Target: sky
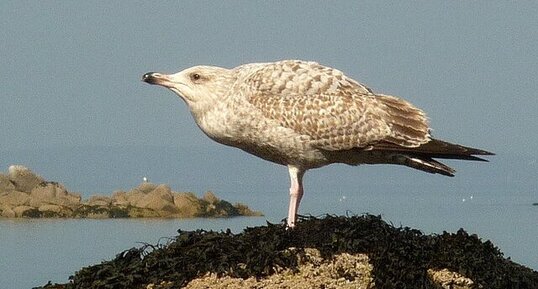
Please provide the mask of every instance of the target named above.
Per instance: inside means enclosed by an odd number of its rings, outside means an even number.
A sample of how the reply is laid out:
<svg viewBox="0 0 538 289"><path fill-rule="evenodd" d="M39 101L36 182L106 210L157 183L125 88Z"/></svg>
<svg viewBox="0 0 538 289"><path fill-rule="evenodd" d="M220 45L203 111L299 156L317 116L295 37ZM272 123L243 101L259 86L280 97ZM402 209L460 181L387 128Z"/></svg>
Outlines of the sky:
<svg viewBox="0 0 538 289"><path fill-rule="evenodd" d="M101 148L121 150L126 147L174 148L189 155L201 156L196 166L171 157L162 158L161 166L184 176L202 175L190 187L198 190L204 186L228 189L247 190L279 184L270 190L288 190L287 170L210 141L196 126L185 104L170 91L140 82L141 76L148 71L171 73L199 64L233 67L246 63L294 59L312 60L338 69L378 92L402 97L428 112L434 137L495 152L498 164L516 155L524 162L522 172L531 177L537 173L538 124L538 6L537 2L481 1L294 1L290 2L248 1L0 1L0 151L9 156L27 154L26 158L0 160L0 171L5 171L11 162L26 161L31 165L34 152L70 152L75 159L86 151ZM38 168L38 173L68 181L75 190L86 190L73 174L79 172L63 159L41 156L47 164ZM466 165L459 161L456 166L474 176L501 176L507 173L520 176L520 171L490 173L496 164ZM314 174L313 179L325 175L323 190L340 184L338 177L344 169L337 168ZM350 188L367 182L361 175L365 168L350 174L360 179L346 183ZM126 164L136 164L130 155L114 160ZM462 188L474 182L463 177L458 185ZM108 169L97 163L90 168L95 172ZM278 172L269 182L263 175ZM172 182L172 175L158 179L164 182ZM375 167L375 173L395 170ZM241 184L250 182L250 186L239 188ZM410 171L406 176L423 173ZM137 178L145 172L133 172Z"/></svg>

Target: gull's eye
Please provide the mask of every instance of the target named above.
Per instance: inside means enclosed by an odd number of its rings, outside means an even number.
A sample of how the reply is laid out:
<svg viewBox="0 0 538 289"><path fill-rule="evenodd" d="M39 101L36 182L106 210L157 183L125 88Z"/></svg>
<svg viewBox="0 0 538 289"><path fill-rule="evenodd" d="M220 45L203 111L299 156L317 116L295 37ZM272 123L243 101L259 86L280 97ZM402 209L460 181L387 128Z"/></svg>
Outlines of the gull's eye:
<svg viewBox="0 0 538 289"><path fill-rule="evenodd" d="M191 73L191 79L194 81L196 81L200 79L201 77L201 75L197 73L193 73L192 75Z"/></svg>

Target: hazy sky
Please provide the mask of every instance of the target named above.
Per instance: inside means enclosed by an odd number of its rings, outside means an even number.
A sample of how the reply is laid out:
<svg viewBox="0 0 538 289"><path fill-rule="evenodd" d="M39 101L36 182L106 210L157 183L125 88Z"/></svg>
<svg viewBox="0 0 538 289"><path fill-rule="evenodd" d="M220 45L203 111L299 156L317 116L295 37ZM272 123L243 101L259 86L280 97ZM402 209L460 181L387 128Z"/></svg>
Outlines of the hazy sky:
<svg viewBox="0 0 538 289"><path fill-rule="evenodd" d="M403 97L427 111L436 138L490 150L499 154L529 155L535 162L538 149L538 1L419 1L318 2L222 1L0 1L0 150L63 148L82 146L142 146L149 145L184 148L192 147L229 156L232 162L240 154L215 144L196 127L186 106L170 91L140 82L142 74L149 71L174 72L199 64L233 67L244 63L292 59L312 60L337 68L376 91Z"/></svg>

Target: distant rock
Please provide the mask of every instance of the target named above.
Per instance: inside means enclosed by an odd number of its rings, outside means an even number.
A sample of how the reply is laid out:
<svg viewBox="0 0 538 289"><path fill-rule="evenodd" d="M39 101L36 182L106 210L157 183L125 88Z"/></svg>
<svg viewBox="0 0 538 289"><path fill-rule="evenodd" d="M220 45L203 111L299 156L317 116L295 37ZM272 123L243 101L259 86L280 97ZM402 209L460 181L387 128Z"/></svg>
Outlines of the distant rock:
<svg viewBox="0 0 538 289"><path fill-rule="evenodd" d="M18 191L8 191L1 195L0 196L0 204L13 207L23 205L30 205L30 200L31 200L30 196L26 193Z"/></svg>
<svg viewBox="0 0 538 289"><path fill-rule="evenodd" d="M169 217L173 216L179 212L179 209L175 206L173 197L172 192L169 186L165 185L159 185L152 190L147 193L137 202L137 206L141 208L151 209L151 210L159 212L160 217ZM147 184L146 182L142 184Z"/></svg>
<svg viewBox="0 0 538 289"><path fill-rule="evenodd" d="M0 174L0 192L8 192L16 189L14 183L10 180L8 176Z"/></svg>
<svg viewBox="0 0 538 289"><path fill-rule="evenodd" d="M30 201L30 205L35 207L39 207L43 204L54 204L64 206L66 207L77 206L81 204L81 198L80 194L69 193L64 186L58 183L54 182L42 182L32 189L30 195L31 199Z"/></svg>
<svg viewBox="0 0 538 289"><path fill-rule="evenodd" d="M122 191L117 191L112 194L112 205L114 206L118 206L125 207L129 205L130 205L130 203L127 197L127 193Z"/></svg>
<svg viewBox="0 0 538 289"><path fill-rule="evenodd" d="M145 194L146 194L156 189L157 187L157 185L149 182L144 181L135 189L139 191L140 191Z"/></svg>
<svg viewBox="0 0 538 289"><path fill-rule="evenodd" d="M65 212L65 208L59 205L49 204L42 204L38 209L38 211L46 214L47 213L52 213L58 215L63 214L61 213Z"/></svg>
<svg viewBox="0 0 538 289"><path fill-rule="evenodd" d="M35 174L27 168L21 165L13 165L8 168L8 175L9 179L14 185L17 190L24 192L29 192L40 183L44 182L43 178Z"/></svg>
<svg viewBox="0 0 538 289"><path fill-rule="evenodd" d="M200 200L192 193L185 193L173 192L169 186L164 184L159 185L151 183L146 180L136 187L127 192L123 191L116 191L111 196L99 195L92 196L87 200L82 200L80 193L71 193L61 183L47 181L24 166L18 165L11 165L6 176L0 173L0 217L9 218L92 218L163 217L172 218L252 216L261 216L260 212L251 211L245 204L232 204L220 199L212 192L206 192Z"/></svg>
<svg viewBox="0 0 538 289"><path fill-rule="evenodd" d="M0 215L1 217L10 218L14 218L16 217L16 213L14 212L12 208L8 207L3 207L1 208L0 209Z"/></svg>
<svg viewBox="0 0 538 289"><path fill-rule="evenodd" d="M13 210L15 213L16 217L29 217L33 215L33 214L36 210L36 208L31 206L21 205L22 206L17 206L13 208Z"/></svg>
<svg viewBox="0 0 538 289"><path fill-rule="evenodd" d="M182 217L187 218L192 218L198 216L202 210L202 206L198 198L192 193L174 193L174 202L175 206L180 210L178 214Z"/></svg>
<svg viewBox="0 0 538 289"><path fill-rule="evenodd" d="M111 205L112 203L112 198L108 196L96 195L95 196L91 196L88 201L88 205L91 206L98 206L107 207Z"/></svg>
<svg viewBox="0 0 538 289"><path fill-rule="evenodd" d="M204 200L210 204L217 204L220 200L216 197L214 193L210 191L207 191L203 196L203 200Z"/></svg>

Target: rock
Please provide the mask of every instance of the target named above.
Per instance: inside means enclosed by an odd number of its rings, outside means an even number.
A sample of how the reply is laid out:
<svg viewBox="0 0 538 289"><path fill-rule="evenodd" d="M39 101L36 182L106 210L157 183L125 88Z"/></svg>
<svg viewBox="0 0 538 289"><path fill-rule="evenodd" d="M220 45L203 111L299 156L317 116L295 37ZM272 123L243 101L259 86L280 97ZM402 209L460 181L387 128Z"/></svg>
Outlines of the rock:
<svg viewBox="0 0 538 289"><path fill-rule="evenodd" d="M30 196L26 193L18 191L12 191L5 194L1 195L0 196L0 204L6 205L10 207L12 207L24 205L29 205L30 201Z"/></svg>
<svg viewBox="0 0 538 289"><path fill-rule="evenodd" d="M171 191L170 187L166 185L160 185L144 196L141 200L137 202L136 206L142 208L151 209L160 212L160 216L169 216L179 212L178 208L174 204L174 200Z"/></svg>
<svg viewBox="0 0 538 289"><path fill-rule="evenodd" d="M341 288L345 289L360 288L374 288L374 280L372 275L373 267L370 263L367 255L363 254L353 254L344 253L338 254L330 259L323 259L318 249L310 248L305 248L303 252L296 252L295 248L291 248L287 251L297 257L297 268L293 269L278 269L276 273L264 277L236 278L228 276L219 276L214 273L208 273L204 276L192 280L183 288L188 289L215 288L215 289L234 288L294 288L298 289L321 288Z"/></svg>
<svg viewBox="0 0 538 289"><path fill-rule="evenodd" d="M88 205L93 206L109 206L112 204L112 200L110 197L106 196L98 195L94 195L96 196L91 196L88 202Z"/></svg>
<svg viewBox="0 0 538 289"><path fill-rule="evenodd" d="M10 208L8 207L4 207L1 210L0 216L7 218L14 218L16 217L16 213Z"/></svg>
<svg viewBox="0 0 538 289"><path fill-rule="evenodd" d="M227 217L236 216L240 215L238 209L228 202L223 200L219 200L219 201L211 203L204 202L206 206L205 207L205 211L202 215L202 216L209 217Z"/></svg>
<svg viewBox="0 0 538 289"><path fill-rule="evenodd" d="M108 207L98 206L94 206L96 207L89 207L93 209L90 209L85 217L87 218L98 219L103 219L110 218L110 209L109 211Z"/></svg>
<svg viewBox="0 0 538 289"><path fill-rule="evenodd" d="M219 202L220 200L213 192L209 191L207 191L203 196L203 200L207 201L210 204L215 204Z"/></svg>
<svg viewBox="0 0 538 289"><path fill-rule="evenodd" d="M38 186L31 190L30 196L31 198L30 205L34 207L40 207L42 203L49 204L54 203L54 198L55 200L56 196L57 185L56 185L52 183L42 183L42 184Z"/></svg>
<svg viewBox="0 0 538 289"><path fill-rule="evenodd" d="M105 206L94 206L84 203L74 207L73 206L73 211L70 215L76 218L90 218L97 219L112 218L116 218L127 217L128 213L126 209L124 208ZM70 207L66 209L71 209Z"/></svg>
<svg viewBox="0 0 538 289"><path fill-rule="evenodd" d="M431 281L436 284L440 285L442 289L469 289L473 288L474 283L471 279L467 278L460 274L456 272L452 272L445 268L446 269L438 270L428 269L427 274Z"/></svg>
<svg viewBox="0 0 538 289"><path fill-rule="evenodd" d="M127 200L131 206L139 207L138 203L142 198L146 196L146 194L138 190L132 190L128 192L127 191L126 196Z"/></svg>
<svg viewBox="0 0 538 289"><path fill-rule="evenodd" d="M15 186L14 185L10 180L8 176L1 174L0 175L0 193L3 192L7 192L15 190Z"/></svg>
<svg viewBox="0 0 538 289"><path fill-rule="evenodd" d="M248 207L241 205L233 205L228 202L221 200L212 192L206 192L201 200L191 193L174 193L168 185L157 185L146 181L128 192L122 191L115 191L111 197L102 195L93 196L82 204L80 193L70 193L61 183L46 181L24 166L12 165L9 169L8 175L0 174L0 217L56 217L89 218L158 217L225 217L242 215L238 212L248 212Z"/></svg>
<svg viewBox="0 0 538 289"><path fill-rule="evenodd" d="M238 214L241 216L263 216L263 213L259 211L254 211L250 209L247 205L241 203L237 203L233 205L237 210Z"/></svg>
<svg viewBox="0 0 538 289"><path fill-rule="evenodd" d="M130 205L130 203L127 197L127 193L123 191L117 191L112 194L112 205L117 206L121 206L125 207Z"/></svg>
<svg viewBox="0 0 538 289"><path fill-rule="evenodd" d="M208 217L213 215L216 214L216 208L215 204L209 204L205 206L205 210L201 216Z"/></svg>
<svg viewBox="0 0 538 289"><path fill-rule="evenodd" d="M37 209L41 212L51 212L59 214L64 210L62 206L51 204L43 204Z"/></svg>
<svg viewBox="0 0 538 289"><path fill-rule="evenodd" d="M143 182L135 189L137 189L146 194L152 191L158 187L158 185L148 182Z"/></svg>
<svg viewBox="0 0 538 289"><path fill-rule="evenodd" d="M33 189L30 194L31 199L29 204L34 207L39 207L43 204L53 204L65 206L72 206L79 205L81 200L80 194L68 193L64 186L60 184L53 182L43 182Z"/></svg>
<svg viewBox="0 0 538 289"><path fill-rule="evenodd" d="M179 209L178 216L181 217L195 217L199 216L201 211L202 207L198 198L192 193L174 193L174 205Z"/></svg>
<svg viewBox="0 0 538 289"><path fill-rule="evenodd" d="M109 218L128 218L129 216L129 212L128 207L124 206L111 206L109 210Z"/></svg>
<svg viewBox="0 0 538 289"><path fill-rule="evenodd" d="M82 198L80 193L69 193L63 198L62 198L67 204L69 206L77 206L81 204L81 202Z"/></svg>
<svg viewBox="0 0 538 289"><path fill-rule="evenodd" d="M158 186L151 183L142 183L142 184L126 193L126 197L129 202L131 206L140 207L144 207L145 204L140 205L139 202L158 187Z"/></svg>
<svg viewBox="0 0 538 289"><path fill-rule="evenodd" d="M14 185L17 190L25 192L29 192L40 183L44 182L43 178L37 175L27 168L23 166L19 165L13 165L9 167L8 172L9 179Z"/></svg>
<svg viewBox="0 0 538 289"><path fill-rule="evenodd" d="M152 194L160 196L163 199L169 202L173 203L173 195L171 189L168 185L162 184L158 186L148 194Z"/></svg>
<svg viewBox="0 0 538 289"><path fill-rule="evenodd" d="M130 206L128 212L128 216L132 218L154 218L163 217L156 211L151 209L135 207Z"/></svg>
<svg viewBox="0 0 538 289"><path fill-rule="evenodd" d="M303 253L297 254L295 249L291 248L289 252L298 256L298 266L295 270L288 269L280 270L276 273L262 278L252 277L246 279L227 276L219 276L214 273L208 273L189 282L184 289L219 288L298 288L374 288L375 286L372 274L373 268L367 255L343 253L336 255L328 260L321 257L319 250L311 248L305 248ZM436 288L445 289L472 289L474 281L448 269L438 270L428 269L427 273ZM152 288L173 288L173 284L162 283L156 286Z"/></svg>
<svg viewBox="0 0 538 289"><path fill-rule="evenodd" d="M36 207L28 206L22 205L24 206L18 206L12 209L15 213L16 217L25 217L29 215L27 214L33 211L37 211ZM33 216L34 215L30 216L33 217Z"/></svg>

